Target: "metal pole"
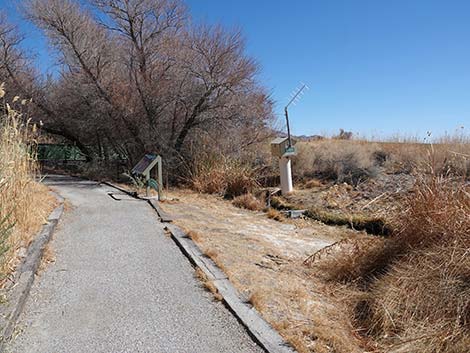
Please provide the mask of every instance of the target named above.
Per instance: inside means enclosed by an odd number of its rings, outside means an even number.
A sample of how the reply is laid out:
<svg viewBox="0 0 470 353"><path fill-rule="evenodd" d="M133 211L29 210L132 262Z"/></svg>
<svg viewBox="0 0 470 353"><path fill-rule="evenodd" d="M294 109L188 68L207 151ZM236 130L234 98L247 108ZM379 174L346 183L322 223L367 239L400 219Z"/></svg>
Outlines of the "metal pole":
<svg viewBox="0 0 470 353"><path fill-rule="evenodd" d="M285 107L285 114L287 127L288 137L288 147L290 148L292 147L291 140L290 129L288 113L288 109L289 108Z"/></svg>

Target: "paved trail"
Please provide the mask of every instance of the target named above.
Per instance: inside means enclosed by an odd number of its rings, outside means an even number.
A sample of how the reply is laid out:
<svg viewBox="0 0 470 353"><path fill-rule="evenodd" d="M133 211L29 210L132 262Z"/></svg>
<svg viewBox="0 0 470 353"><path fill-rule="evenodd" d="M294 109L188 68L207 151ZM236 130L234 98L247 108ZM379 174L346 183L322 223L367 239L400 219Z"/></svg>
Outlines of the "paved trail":
<svg viewBox="0 0 470 353"><path fill-rule="evenodd" d="M17 327L23 332L6 348L9 353L208 353L259 353L263 352L251 339L244 329L222 304L213 301L211 294L206 292L194 276L193 268L171 240L164 234L163 227L156 215L145 202L131 199L109 187L65 177L49 178L48 183L72 204L65 214L55 233L52 245L56 255L56 262L48 267L36 280L25 310ZM123 200L115 201L108 195L110 191Z"/></svg>

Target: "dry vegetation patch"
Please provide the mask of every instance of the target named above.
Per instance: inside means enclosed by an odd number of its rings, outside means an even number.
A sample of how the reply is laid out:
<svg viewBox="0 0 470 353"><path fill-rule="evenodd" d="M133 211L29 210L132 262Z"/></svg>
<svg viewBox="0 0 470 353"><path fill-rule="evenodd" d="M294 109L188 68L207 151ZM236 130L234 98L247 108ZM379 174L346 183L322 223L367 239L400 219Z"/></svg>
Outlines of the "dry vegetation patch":
<svg viewBox="0 0 470 353"><path fill-rule="evenodd" d="M470 197L468 185L459 180L430 175L421 177L410 196L403 202L402 208L392 220L394 231L389 239L352 240L341 242L310 257L306 264L325 274L326 279L354 294L349 315L350 324L355 326L366 344L381 352L467 352L470 340Z"/></svg>
<svg viewBox="0 0 470 353"><path fill-rule="evenodd" d="M215 196L199 194L190 191L174 190L168 195L180 201L163 202L162 206L166 211L177 216L175 223L189 231L192 238L202 249L211 258L221 267L244 297L262 313L263 317L275 327L300 352L331 352L331 344L330 335L338 335L343 337L342 343L351 348L350 342L357 340L346 319L338 320L338 307L330 302L329 295L322 280L318 279L313 271L302 265L303 261L309 254L344 238L363 236L365 234L344 228L332 227L316 222L304 220L292 221L283 217L281 222L267 218L265 214L235 207L229 202ZM351 351L343 347L342 351L355 352L354 347Z"/></svg>
<svg viewBox="0 0 470 353"><path fill-rule="evenodd" d="M332 180L338 182L346 182L355 185L374 176L378 173L377 165L378 165L376 154L381 151L379 146L373 143L345 140L331 140L327 139L311 143L301 143L298 147L298 155L294 160L294 173L303 177L315 177L327 180Z"/></svg>
<svg viewBox="0 0 470 353"><path fill-rule="evenodd" d="M245 194L235 198L232 202L234 206L241 208L244 208L253 211L259 211L263 210L266 206L265 203L260 200L253 195L251 194Z"/></svg>
<svg viewBox="0 0 470 353"><path fill-rule="evenodd" d="M52 210L56 202L55 198L50 194L48 188L36 182L37 168L35 159L32 153L34 142L34 128L24 121L21 116L8 105L4 105L6 114L0 115L0 250L0 283L4 284L7 277L15 268L19 261L18 255L24 256L25 250ZM0 87L0 98L3 91Z"/></svg>
<svg viewBox="0 0 470 353"><path fill-rule="evenodd" d="M303 171L303 188L286 197L273 197L271 203L276 209L269 209L265 215L235 208L217 197L186 192L178 195L180 202L166 205L170 212L184 214L178 223L198 232L195 241L221 264L232 282L263 315L300 352L356 352L465 353L469 345L470 289L470 193L468 181L468 144L454 145L448 141L437 145L410 144L394 143L381 144L352 141L321 141L319 151L308 150L299 158L325 158L326 163L319 163L319 159L312 159L315 168ZM294 221L284 218L279 210L306 209L311 220ZM250 193L236 198L232 204L245 209L259 209L248 205L256 199ZM386 234L386 237L368 235L356 229L363 229L374 234ZM347 150L352 146L343 162L342 153ZM308 254L304 252L309 248L315 250ZM349 231L340 224L354 229Z"/></svg>
<svg viewBox="0 0 470 353"><path fill-rule="evenodd" d="M297 178L298 190L281 200L277 200L273 207L281 209L292 208L307 209L309 216L326 224L339 225L347 225L359 230L363 229L372 234L389 234L391 229L387 221L393 213L397 212L412 190L416 180L425 175L430 175L430 169L435 174L469 181L470 151L470 139L464 135L456 135L439 139L432 143L419 143L415 140L403 142L376 142L349 140L327 139L317 141L303 142L299 144L299 154L294 160L294 174Z"/></svg>

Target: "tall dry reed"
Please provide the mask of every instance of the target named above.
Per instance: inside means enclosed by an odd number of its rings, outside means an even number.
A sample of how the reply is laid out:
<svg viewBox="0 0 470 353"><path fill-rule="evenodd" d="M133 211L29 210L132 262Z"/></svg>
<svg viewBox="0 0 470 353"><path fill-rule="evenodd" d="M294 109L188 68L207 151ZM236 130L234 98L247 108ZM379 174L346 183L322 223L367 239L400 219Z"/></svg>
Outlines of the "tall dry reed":
<svg viewBox="0 0 470 353"><path fill-rule="evenodd" d="M17 256L19 249L27 247L35 233L39 230L41 224L45 222L46 217L53 205L53 197L49 195L47 188L39 184L35 180L38 174L38 168L34 151L36 128L8 103L3 100L0 105L0 283L4 281L5 277L14 269L17 263ZM16 96L10 104L20 107L28 103ZM4 86L0 85L0 100L5 96Z"/></svg>

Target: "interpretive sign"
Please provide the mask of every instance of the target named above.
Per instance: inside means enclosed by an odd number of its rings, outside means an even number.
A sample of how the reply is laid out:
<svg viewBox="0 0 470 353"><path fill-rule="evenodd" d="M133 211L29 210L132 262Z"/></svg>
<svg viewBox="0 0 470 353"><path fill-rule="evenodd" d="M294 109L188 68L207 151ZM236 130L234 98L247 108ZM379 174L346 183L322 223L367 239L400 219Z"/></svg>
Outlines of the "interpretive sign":
<svg viewBox="0 0 470 353"><path fill-rule="evenodd" d="M135 174L145 175L149 174L151 169L156 165L158 161L157 159L157 155L151 154L146 154L138 163L132 170L132 173Z"/></svg>
<svg viewBox="0 0 470 353"><path fill-rule="evenodd" d="M132 170L132 174L139 176L143 176L146 182L147 198L150 194L150 188L156 189L158 193L158 199L161 200L162 198L163 185L162 168L162 160L161 156L153 154L145 154L144 156L137 164ZM151 170L157 165L157 177L158 181L151 178Z"/></svg>

